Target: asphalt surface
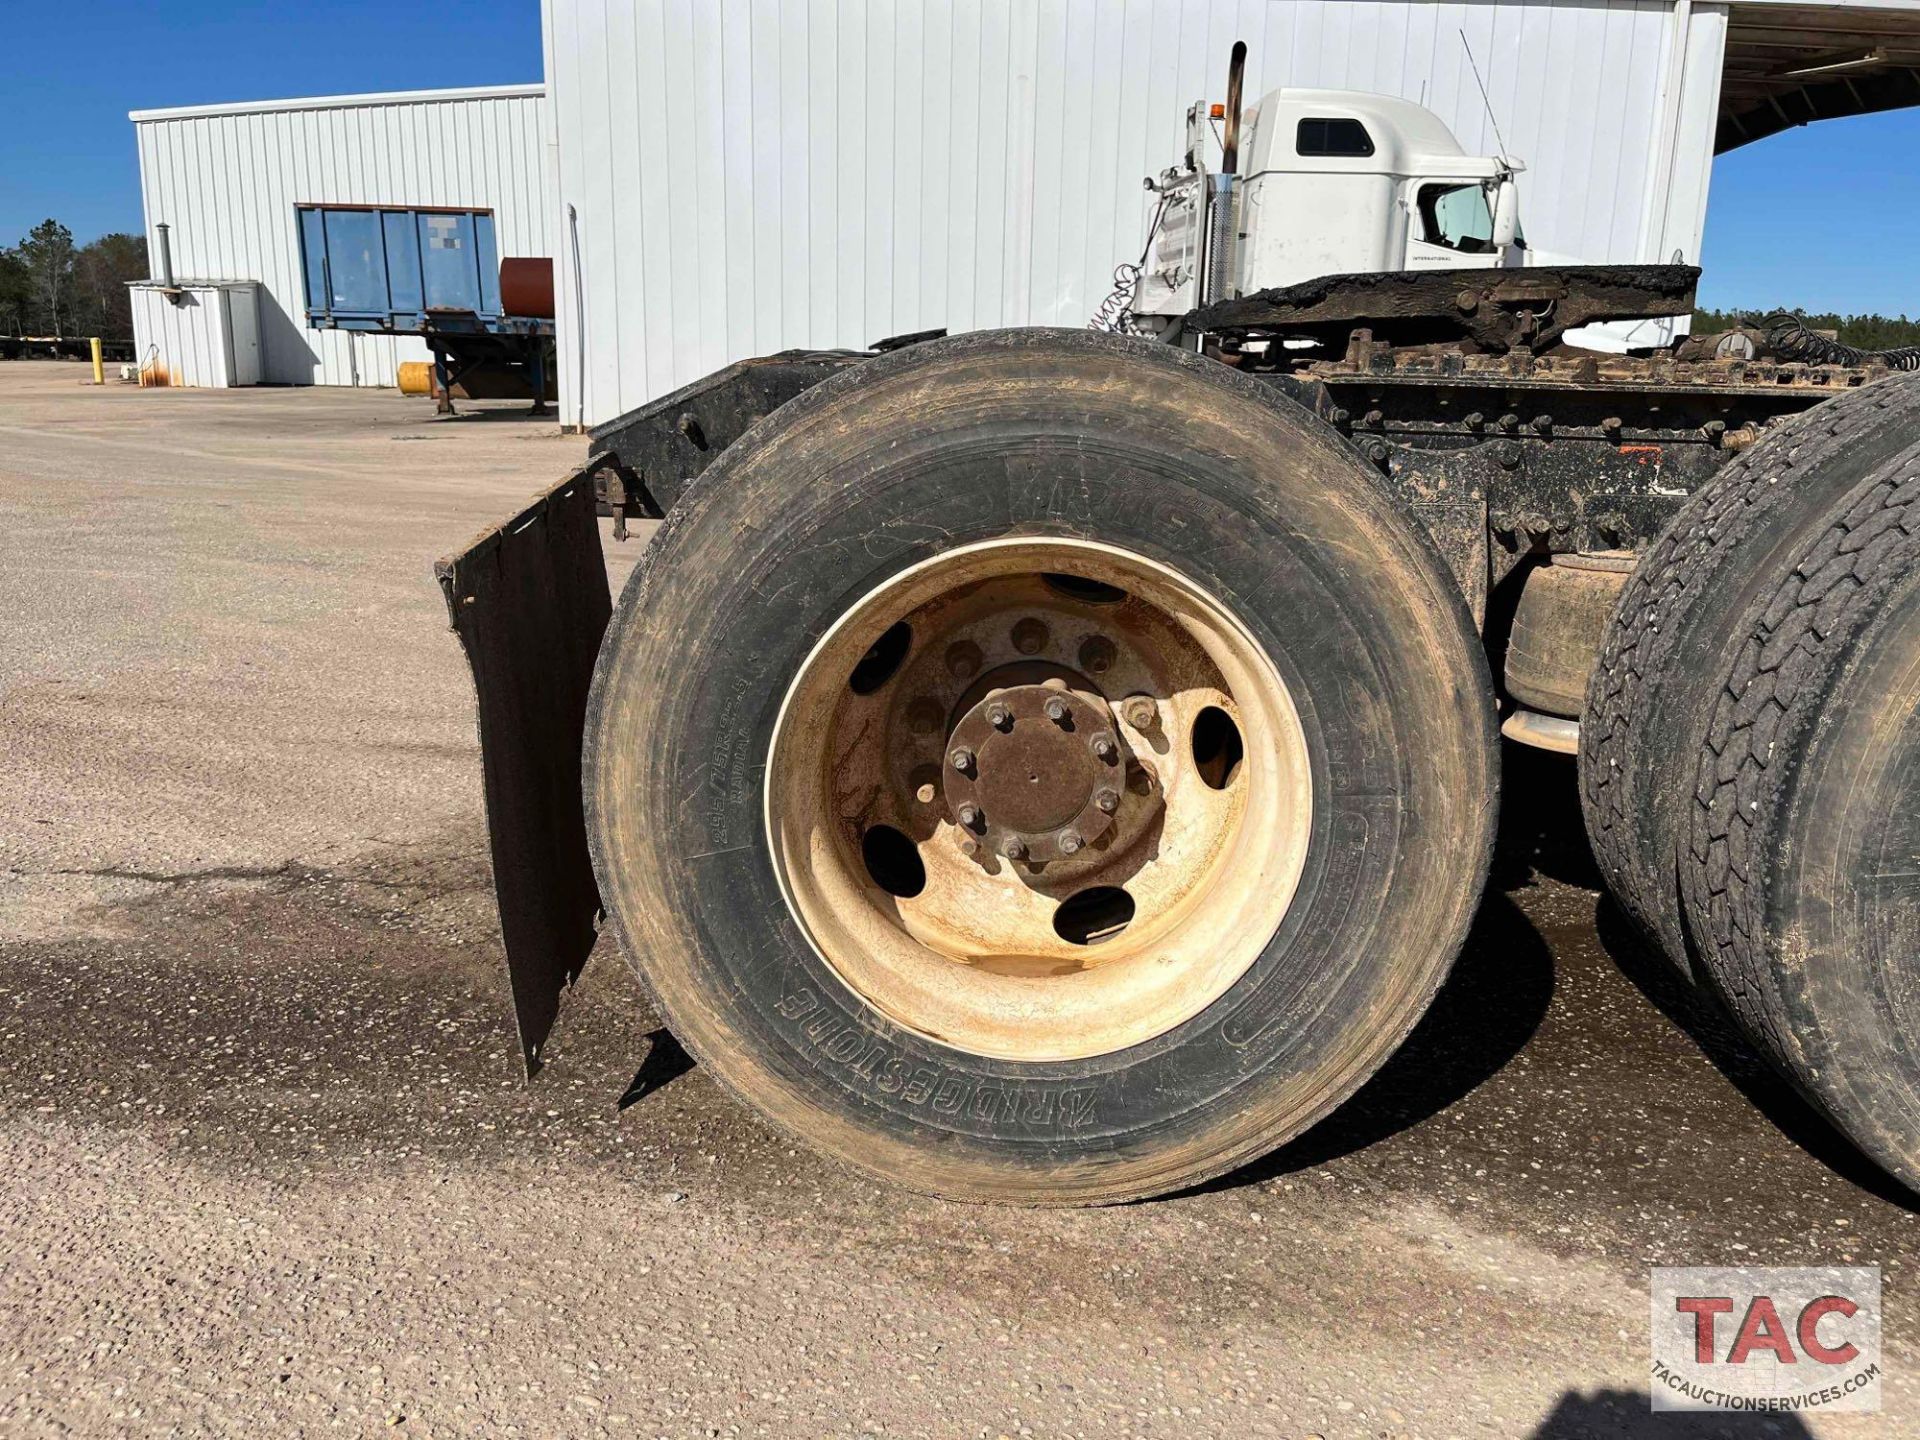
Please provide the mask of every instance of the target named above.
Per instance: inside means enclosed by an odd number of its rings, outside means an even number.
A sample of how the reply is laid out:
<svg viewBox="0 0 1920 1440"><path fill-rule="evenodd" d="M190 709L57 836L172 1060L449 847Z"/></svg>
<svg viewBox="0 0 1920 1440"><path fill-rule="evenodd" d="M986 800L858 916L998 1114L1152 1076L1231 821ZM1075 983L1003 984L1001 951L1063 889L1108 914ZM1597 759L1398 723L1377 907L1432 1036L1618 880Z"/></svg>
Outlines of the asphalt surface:
<svg viewBox="0 0 1920 1440"><path fill-rule="evenodd" d="M1636 945L1595 888L1562 762L1514 753L1496 878L1455 976L1406 1049L1340 1115L1271 1158L1198 1192L1108 1211L1033 1212L948 1205L872 1184L773 1135L676 1054L617 956L597 955L531 1087L520 1076L489 896L469 685L429 565L581 458L581 441L502 410L446 422L391 392L94 390L76 365L0 364L0 1330L0 1431L28 1434L350 1433L695 1436L1910 1435L1920 1431L1912 1203L1860 1162ZM1649 1264L1870 1263L1883 1267L1888 1323L1884 1412L1830 1420L1650 1416L1646 1397ZM609 547L617 584L638 547Z"/></svg>

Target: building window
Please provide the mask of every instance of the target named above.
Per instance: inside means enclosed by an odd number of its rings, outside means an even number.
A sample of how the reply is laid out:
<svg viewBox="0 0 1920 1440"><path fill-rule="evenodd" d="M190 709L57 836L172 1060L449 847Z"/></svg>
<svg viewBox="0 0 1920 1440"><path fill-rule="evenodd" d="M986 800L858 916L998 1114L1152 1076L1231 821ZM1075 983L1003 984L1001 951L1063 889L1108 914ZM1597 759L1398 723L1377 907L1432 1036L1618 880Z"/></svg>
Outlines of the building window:
<svg viewBox="0 0 1920 1440"><path fill-rule="evenodd" d="M1375 154L1375 146L1361 121L1348 118L1306 118L1298 121L1296 150L1298 155L1305 157L1366 157Z"/></svg>

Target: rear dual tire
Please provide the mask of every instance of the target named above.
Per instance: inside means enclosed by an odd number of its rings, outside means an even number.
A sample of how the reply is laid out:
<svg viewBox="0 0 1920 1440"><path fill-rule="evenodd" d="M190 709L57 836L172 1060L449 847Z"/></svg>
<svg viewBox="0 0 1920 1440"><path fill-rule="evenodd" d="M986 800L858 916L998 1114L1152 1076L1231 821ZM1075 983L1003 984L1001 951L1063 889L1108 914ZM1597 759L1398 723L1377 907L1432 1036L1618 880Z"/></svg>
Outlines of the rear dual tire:
<svg viewBox="0 0 1920 1440"><path fill-rule="evenodd" d="M1462 942L1485 878L1496 810L1492 688L1466 611L1438 556L1356 456L1304 411L1257 384L1171 348L1077 332L1021 331L937 341L867 363L806 393L730 448L670 514L618 605L595 679L585 751L590 832L601 890L628 952L675 1033L718 1079L784 1129L862 1169L953 1198L1041 1203L1105 1203L1179 1189L1241 1165L1326 1117L1386 1059L1423 1012ZM790 903L795 837L780 816L781 712L824 636L849 615L882 640L890 622L869 603L914 568L1007 542L1094 545L1175 576L1244 631L1293 697L1311 795L1300 867L1285 907L1217 996L1107 1048L1035 1059L925 1031L897 995L869 995L807 908ZM822 865L857 840L861 794L814 827ZM883 919L905 908L877 883L864 898ZM1180 954L1181 915L1206 913L1198 903L1167 919L1168 957Z"/></svg>
<svg viewBox="0 0 1920 1440"><path fill-rule="evenodd" d="M1808 530L1835 499L1910 443L1920 425L1920 387L1897 377L1839 397L1794 417L1730 463L1692 498L1644 556L1624 589L1591 676L1581 723L1579 772L1583 812L1593 852L1608 886L1623 908L1681 969L1690 969L1689 950L1681 929L1676 865L1704 714L1727 670L1725 660L1739 642L1745 617L1774 588Z"/></svg>
<svg viewBox="0 0 1920 1440"><path fill-rule="evenodd" d="M1588 694L1580 763L1584 810L1593 846L1616 896L1680 968L1720 999L1758 1049L1867 1154L1910 1187L1920 1186L1920 855L1920 378L1899 375L1798 416L1698 492L1644 561L1617 610Z"/></svg>
<svg viewBox="0 0 1920 1440"><path fill-rule="evenodd" d="M1708 708L1686 814L1678 872L1687 934L1710 981L1754 1040L1859 1147L1911 1188L1920 1191L1920 442L1833 503L1769 593L1746 614L1723 681Z"/></svg>

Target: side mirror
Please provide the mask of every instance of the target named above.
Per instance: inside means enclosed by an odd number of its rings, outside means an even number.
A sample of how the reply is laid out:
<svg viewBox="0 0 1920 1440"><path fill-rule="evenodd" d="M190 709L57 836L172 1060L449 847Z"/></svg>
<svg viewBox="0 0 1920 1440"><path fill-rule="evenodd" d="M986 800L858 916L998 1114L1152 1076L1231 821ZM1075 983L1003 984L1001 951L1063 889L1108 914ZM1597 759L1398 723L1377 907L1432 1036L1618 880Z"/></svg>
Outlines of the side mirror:
<svg viewBox="0 0 1920 1440"><path fill-rule="evenodd" d="M1519 206L1517 181L1510 172L1501 176L1495 184L1492 208L1492 244L1497 251L1505 251L1515 245L1519 229Z"/></svg>
<svg viewBox="0 0 1920 1440"><path fill-rule="evenodd" d="M1524 246L1519 240L1520 219L1517 181L1511 171L1505 171L1496 182L1492 198L1492 225L1491 248L1500 258L1498 264L1503 268L1516 268L1524 265Z"/></svg>

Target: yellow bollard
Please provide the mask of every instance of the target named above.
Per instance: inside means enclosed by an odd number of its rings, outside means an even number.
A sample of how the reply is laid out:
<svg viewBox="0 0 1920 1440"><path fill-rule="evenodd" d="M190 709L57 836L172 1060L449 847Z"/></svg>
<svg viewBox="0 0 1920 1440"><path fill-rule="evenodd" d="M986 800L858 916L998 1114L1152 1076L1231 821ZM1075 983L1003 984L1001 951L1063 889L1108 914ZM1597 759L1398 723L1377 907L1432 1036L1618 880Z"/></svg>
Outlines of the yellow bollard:
<svg viewBox="0 0 1920 1440"><path fill-rule="evenodd" d="M90 341L90 345L93 374L93 383L97 385L104 385L104 374L101 339L94 337Z"/></svg>

